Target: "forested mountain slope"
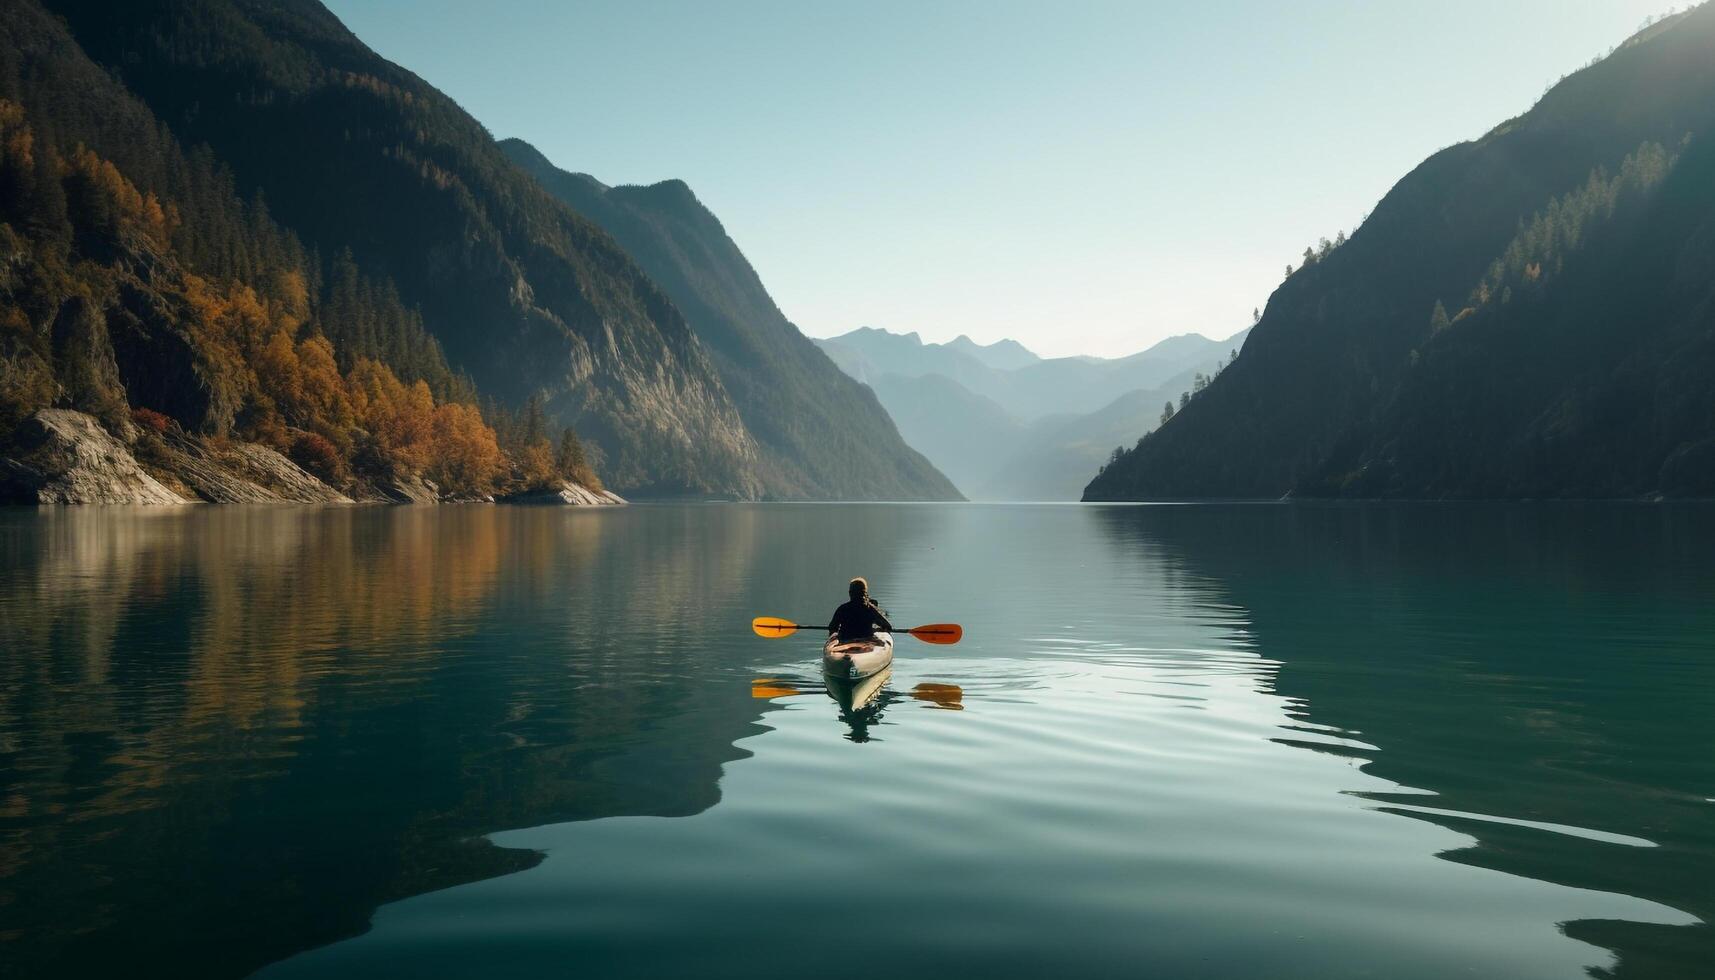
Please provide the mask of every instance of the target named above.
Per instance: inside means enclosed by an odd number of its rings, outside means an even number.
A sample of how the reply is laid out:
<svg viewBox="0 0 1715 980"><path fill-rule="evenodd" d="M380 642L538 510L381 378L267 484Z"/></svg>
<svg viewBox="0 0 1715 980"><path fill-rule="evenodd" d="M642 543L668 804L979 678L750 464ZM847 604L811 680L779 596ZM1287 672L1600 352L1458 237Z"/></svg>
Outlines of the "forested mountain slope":
<svg viewBox="0 0 1715 980"><path fill-rule="evenodd" d="M454 368L468 374L482 394L514 407L540 396L551 428L569 424L588 439L608 483L633 493L759 495L756 447L702 346L672 303L605 232L566 208L508 160L481 125L439 91L371 52L315 0L140 0L124 3L52 0L46 6L64 17L76 42L146 104L184 146L201 146L230 173L238 197L265 209L310 250L324 257L346 253L374 280L394 283L403 308L416 310Z"/></svg>
<svg viewBox="0 0 1715 980"><path fill-rule="evenodd" d="M767 496L790 499L958 499L957 491L919 452L907 446L873 392L843 373L779 311L757 274L715 216L678 180L647 186L607 186L589 176L560 170L528 143L513 138L500 144L508 156L572 209L604 228L670 297L708 351L746 426L761 446L758 470Z"/></svg>
<svg viewBox="0 0 1715 980"><path fill-rule="evenodd" d="M450 369L439 347L386 279L369 275L343 253L319 254L274 222L261 200L241 201L229 171L203 146L188 151L151 112L84 54L62 24L32 0L0 2L0 371L0 444L45 408L87 413L122 440L111 451L191 478L152 496L219 499L224 492L265 493L222 469L225 461L258 462L316 500L339 495L315 488L270 450L280 450L332 486L361 497L393 484L431 479L455 495L483 495L577 470L591 483L571 438L559 462L538 419L522 441L506 415L499 436L478 411L470 382ZM44 474L32 467L32 445L0 445L0 485L27 500ZM62 412L32 423L35 434L57 438L88 429Z"/></svg>
<svg viewBox="0 0 1715 980"><path fill-rule="evenodd" d="M1710 359L1715 250L1708 140L1715 136L1715 7L1705 5L1654 25L1552 88L1534 108L1480 138L1436 153L1395 186L1347 243L1294 273L1277 289L1238 361L1172 420L1090 483L1085 499L1271 498L1290 493L1414 497L1715 495L1715 362Z"/></svg>

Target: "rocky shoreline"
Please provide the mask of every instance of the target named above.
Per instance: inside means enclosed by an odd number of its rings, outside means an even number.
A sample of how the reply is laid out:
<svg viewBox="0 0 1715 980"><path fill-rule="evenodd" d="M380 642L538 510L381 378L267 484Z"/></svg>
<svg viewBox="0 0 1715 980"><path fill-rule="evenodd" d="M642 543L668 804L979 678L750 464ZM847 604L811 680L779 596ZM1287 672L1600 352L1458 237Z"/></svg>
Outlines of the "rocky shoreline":
<svg viewBox="0 0 1715 980"><path fill-rule="evenodd" d="M488 499L446 496L433 482L417 477L383 480L342 492L269 447L253 443L212 441L172 429L149 441L140 460L141 432L110 433L94 416L70 409L43 409L20 424L0 457L0 504L84 504L173 505L201 503L432 503L477 500L505 503L598 506L622 505L627 501L607 490L594 490L569 482Z"/></svg>

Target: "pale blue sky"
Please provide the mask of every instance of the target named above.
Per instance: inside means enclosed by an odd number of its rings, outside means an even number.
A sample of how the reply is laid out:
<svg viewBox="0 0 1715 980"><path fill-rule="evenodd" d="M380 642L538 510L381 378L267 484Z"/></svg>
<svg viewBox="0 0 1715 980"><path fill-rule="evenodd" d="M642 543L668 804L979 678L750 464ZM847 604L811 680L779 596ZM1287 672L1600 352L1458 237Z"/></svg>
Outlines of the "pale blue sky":
<svg viewBox="0 0 1715 980"><path fill-rule="evenodd" d="M448 93L497 135L524 137L560 166L618 184L684 178L747 254L784 312L810 335L829 336L862 325L920 331L928 340L1016 338L1043 354L1125 354L1182 331L1224 336L1244 326L1306 244L1356 224L1397 179L1436 149L1474 136L1529 107L1549 83L1606 51L1671 3L1654 0L1300 0L1296 2L799 2L328 0L337 14L372 47Z"/></svg>

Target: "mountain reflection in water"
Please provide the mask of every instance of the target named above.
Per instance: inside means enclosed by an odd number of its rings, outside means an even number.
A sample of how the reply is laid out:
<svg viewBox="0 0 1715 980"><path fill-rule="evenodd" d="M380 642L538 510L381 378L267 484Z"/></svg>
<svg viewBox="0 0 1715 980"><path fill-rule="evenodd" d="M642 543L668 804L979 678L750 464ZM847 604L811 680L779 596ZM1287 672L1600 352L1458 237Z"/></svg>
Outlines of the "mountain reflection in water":
<svg viewBox="0 0 1715 980"><path fill-rule="evenodd" d="M1698 505L1565 504L1327 505L1099 509L1106 536L1206 576L1248 612L1257 646L1281 664L1273 684L1308 733L1281 740L1315 751L1339 753L1401 786L1398 792L1360 792L1388 812L1435 822L1467 836L1470 843L1441 855L1452 861L1571 887L1639 896L1698 917L1692 927L1597 919L1565 923L1566 935L1618 952L1617 977L1685 977L1693 964L1715 965L1715 809L1710 806L1715 776L1715 588L1715 509Z"/></svg>
<svg viewBox="0 0 1715 980"><path fill-rule="evenodd" d="M235 976L282 956L364 931L374 907L392 900L531 866L540 855L498 848L474 834L540 823L627 814L689 815L718 802L721 766L746 754L733 743L759 730L735 654L749 634L711 627L711 611L747 604L756 561L776 570L809 568L791 541L794 515L773 519L763 536L754 510L642 509L607 512L474 506L426 508L78 508L0 511L0 606L11 652L0 660L0 835L0 942L20 974L95 975L142 961L183 963L184 975ZM876 575L887 567L877 543L907 532L917 514L876 509L847 528L846 554Z"/></svg>
<svg viewBox="0 0 1715 980"><path fill-rule="evenodd" d="M181 976L366 976L717 975L868 975L873 958L807 957L833 909L886 909L888 971L906 978L963 970L1006 976L1205 975L1437 977L1687 976L1713 960L1715 661L1713 510L1641 506L1177 506L643 506L607 511L489 506L0 510L0 959L15 976L106 975L169 962ZM900 620L964 622L957 648L901 642L889 678L848 703L821 682L815 642L759 641L747 625L761 611L824 614L861 573Z"/></svg>

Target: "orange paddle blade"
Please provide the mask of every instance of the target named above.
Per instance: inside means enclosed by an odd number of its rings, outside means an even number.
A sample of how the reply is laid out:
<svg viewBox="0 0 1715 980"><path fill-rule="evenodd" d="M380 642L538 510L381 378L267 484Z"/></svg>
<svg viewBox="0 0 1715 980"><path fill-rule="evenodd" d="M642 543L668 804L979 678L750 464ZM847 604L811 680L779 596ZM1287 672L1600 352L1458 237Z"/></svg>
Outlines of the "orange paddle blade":
<svg viewBox="0 0 1715 980"><path fill-rule="evenodd" d="M962 627L957 624L930 624L909 630L909 634L922 641L934 644L950 645L958 643L962 637L963 633Z"/></svg>
<svg viewBox="0 0 1715 980"><path fill-rule="evenodd" d="M757 635L769 638L777 638L790 635L800 628L789 620L773 617L756 617L752 623L752 629Z"/></svg>

